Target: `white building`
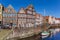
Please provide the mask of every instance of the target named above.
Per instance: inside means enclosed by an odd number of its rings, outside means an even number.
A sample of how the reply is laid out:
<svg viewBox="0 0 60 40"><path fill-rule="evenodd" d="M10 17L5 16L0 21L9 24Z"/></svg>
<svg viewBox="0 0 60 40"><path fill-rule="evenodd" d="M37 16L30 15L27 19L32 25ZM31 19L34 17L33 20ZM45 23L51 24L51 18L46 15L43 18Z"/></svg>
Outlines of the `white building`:
<svg viewBox="0 0 60 40"><path fill-rule="evenodd" d="M51 16L45 16L46 22L48 22L50 24L55 24L55 17Z"/></svg>
<svg viewBox="0 0 60 40"><path fill-rule="evenodd" d="M55 18L55 24L60 24L60 18Z"/></svg>

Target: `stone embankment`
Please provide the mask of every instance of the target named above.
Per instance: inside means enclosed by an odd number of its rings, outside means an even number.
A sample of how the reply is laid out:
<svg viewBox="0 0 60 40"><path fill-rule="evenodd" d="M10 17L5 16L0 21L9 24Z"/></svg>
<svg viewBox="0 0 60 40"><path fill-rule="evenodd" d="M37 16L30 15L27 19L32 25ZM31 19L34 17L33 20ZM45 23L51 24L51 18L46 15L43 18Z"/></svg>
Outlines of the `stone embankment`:
<svg viewBox="0 0 60 40"><path fill-rule="evenodd" d="M18 39L20 39L30 37L34 35L36 35L40 33L41 32L41 28L39 27L35 28L28 28L30 29L26 28L28 29L22 29L24 30L20 29L20 32L18 29L14 29L14 31L13 31L9 34L6 36L4 40L7 40L5 39L9 40L12 39L10 40L15 39L13 40Z"/></svg>

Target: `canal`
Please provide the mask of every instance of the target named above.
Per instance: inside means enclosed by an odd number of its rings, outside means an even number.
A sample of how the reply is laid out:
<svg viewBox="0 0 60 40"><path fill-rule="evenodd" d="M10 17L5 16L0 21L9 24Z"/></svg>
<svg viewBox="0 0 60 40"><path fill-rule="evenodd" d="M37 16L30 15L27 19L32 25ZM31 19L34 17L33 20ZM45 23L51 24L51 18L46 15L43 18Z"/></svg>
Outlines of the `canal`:
<svg viewBox="0 0 60 40"><path fill-rule="evenodd" d="M42 39L43 40L60 40L60 32L55 32L57 33L53 34L49 37Z"/></svg>
<svg viewBox="0 0 60 40"><path fill-rule="evenodd" d="M39 38L30 37L23 39L17 39L20 40L60 40L60 32L56 32L58 33L52 35L49 37L43 39Z"/></svg>
<svg viewBox="0 0 60 40"><path fill-rule="evenodd" d="M54 30L56 29L53 29L52 33L53 31L53 34L46 38L42 39L40 33L37 35L36 35L29 37L21 39L19 38L15 39L14 37L14 40L60 40L60 31L58 32ZM9 40L11 40L10 38Z"/></svg>

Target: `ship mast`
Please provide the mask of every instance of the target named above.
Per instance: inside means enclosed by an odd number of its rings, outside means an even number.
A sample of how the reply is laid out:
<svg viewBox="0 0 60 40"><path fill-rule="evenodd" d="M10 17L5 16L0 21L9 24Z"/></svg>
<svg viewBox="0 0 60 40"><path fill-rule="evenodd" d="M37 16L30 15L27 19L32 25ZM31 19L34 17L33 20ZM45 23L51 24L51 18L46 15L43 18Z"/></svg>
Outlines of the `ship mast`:
<svg viewBox="0 0 60 40"><path fill-rule="evenodd" d="M47 30L46 29L46 22L45 15L46 13L44 8L44 14L43 25L43 31Z"/></svg>

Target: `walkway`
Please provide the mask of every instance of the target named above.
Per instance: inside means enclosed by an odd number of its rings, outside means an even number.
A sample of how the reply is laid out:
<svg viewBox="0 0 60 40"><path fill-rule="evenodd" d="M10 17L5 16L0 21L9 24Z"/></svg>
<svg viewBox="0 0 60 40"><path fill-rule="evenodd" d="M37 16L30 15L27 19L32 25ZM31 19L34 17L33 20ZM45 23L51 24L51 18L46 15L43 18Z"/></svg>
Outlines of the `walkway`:
<svg viewBox="0 0 60 40"><path fill-rule="evenodd" d="M36 28L27 28L23 30L21 28L19 32L19 30L15 30L12 32L7 36L6 36L4 40L7 39L11 39L15 38L13 39L18 38L24 38L29 37L35 34L37 34L42 30L38 27Z"/></svg>

